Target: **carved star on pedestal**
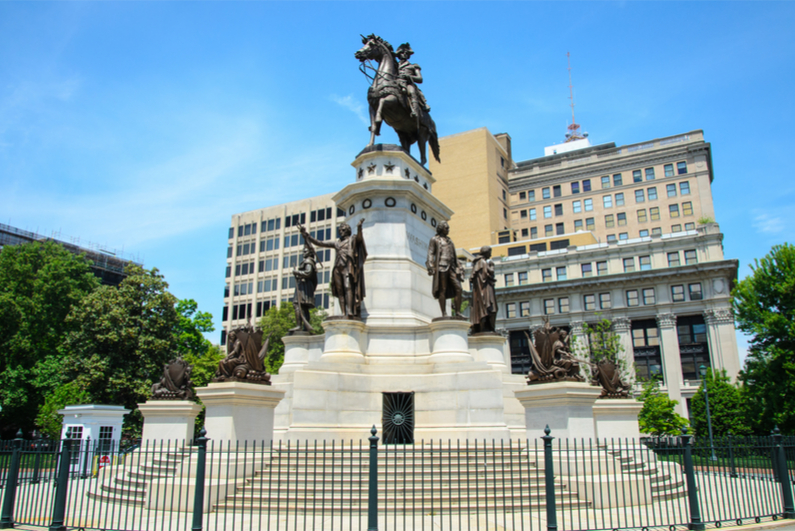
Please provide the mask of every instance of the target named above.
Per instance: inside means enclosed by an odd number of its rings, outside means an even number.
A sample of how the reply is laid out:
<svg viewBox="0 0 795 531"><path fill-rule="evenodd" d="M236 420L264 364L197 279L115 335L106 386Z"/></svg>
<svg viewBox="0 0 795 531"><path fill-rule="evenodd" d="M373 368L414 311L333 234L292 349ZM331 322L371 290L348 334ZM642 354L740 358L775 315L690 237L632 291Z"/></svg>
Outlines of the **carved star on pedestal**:
<svg viewBox="0 0 795 531"><path fill-rule="evenodd" d="M361 167L358 171L357 178L360 179L362 178L364 173L364 169L362 168Z"/></svg>
<svg viewBox="0 0 795 531"><path fill-rule="evenodd" d="M374 173L377 166L375 163L371 163L367 168L368 172L368 174L372 174Z"/></svg>
<svg viewBox="0 0 795 531"><path fill-rule="evenodd" d="M410 171L407 167L404 172L407 179L410 179Z"/></svg>
<svg viewBox="0 0 795 531"><path fill-rule="evenodd" d="M388 162L388 163L384 165L385 170L389 173L392 173L393 169L394 169L395 165L391 163L391 161Z"/></svg>

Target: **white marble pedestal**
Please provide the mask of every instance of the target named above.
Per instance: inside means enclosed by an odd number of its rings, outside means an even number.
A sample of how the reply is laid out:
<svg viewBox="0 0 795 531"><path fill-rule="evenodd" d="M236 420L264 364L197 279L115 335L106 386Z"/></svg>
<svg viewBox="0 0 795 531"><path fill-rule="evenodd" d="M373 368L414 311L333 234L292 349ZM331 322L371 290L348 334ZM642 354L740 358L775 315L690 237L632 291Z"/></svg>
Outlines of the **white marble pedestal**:
<svg viewBox="0 0 795 531"><path fill-rule="evenodd" d="M210 384L206 387L196 389L196 393L206 406L205 427L208 437L217 441L247 441L266 444L273 440L274 410L286 392L267 385L236 382L220 382Z"/></svg>
<svg viewBox="0 0 795 531"><path fill-rule="evenodd" d="M202 406L194 402L185 400L150 400L145 403L137 405L144 419L142 439L143 444L153 444L157 442L176 441L180 444L186 444L194 438L195 419L201 411Z"/></svg>
<svg viewBox="0 0 795 531"><path fill-rule="evenodd" d="M595 427L595 437L602 439L625 439L629 438L637 440L640 436L638 421L638 416L644 404L631 398L626 399L603 399L597 400L593 407L593 415Z"/></svg>
<svg viewBox="0 0 795 531"><path fill-rule="evenodd" d="M515 395L525 408L526 431L528 439L535 439L543 435L544 428L548 425L551 430L551 435L559 439L574 438L595 438L593 406L601 392L601 388L581 382L564 381L531 385L520 391L515 391Z"/></svg>

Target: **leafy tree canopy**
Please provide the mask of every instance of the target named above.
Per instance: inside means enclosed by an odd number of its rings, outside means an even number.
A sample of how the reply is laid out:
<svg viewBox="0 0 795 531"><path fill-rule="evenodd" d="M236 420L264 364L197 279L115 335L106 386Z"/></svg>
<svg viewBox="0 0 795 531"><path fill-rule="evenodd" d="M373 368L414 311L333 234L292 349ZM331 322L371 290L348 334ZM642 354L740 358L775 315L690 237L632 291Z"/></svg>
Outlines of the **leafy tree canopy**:
<svg viewBox="0 0 795 531"><path fill-rule="evenodd" d="M163 365L171 359L178 350L177 332L180 320L175 307L177 300L167 289L168 285L156 269L148 271L131 264L126 271L128 275L118 287L102 286L84 299L70 314L66 321L76 328L67 334L61 350L68 359L68 372L91 397L93 402L121 405L131 409L148 398L153 383L162 372ZM125 428L134 432L140 429L140 414L126 416Z"/></svg>
<svg viewBox="0 0 795 531"><path fill-rule="evenodd" d="M0 400L3 408L0 414L0 424L13 433L20 428L27 432L33 429L35 416L31 415L44 401L44 396L61 384L62 369L61 356L57 349L63 337L74 325L65 319L70 311L88 294L98 288L99 282L90 270L90 262L83 256L75 255L54 242L32 242L25 244L6 246L0 252Z"/></svg>
<svg viewBox="0 0 795 531"><path fill-rule="evenodd" d="M40 407L36 422L41 432L45 437L55 439L60 438L63 420L62 416L56 412L68 405L87 404L91 403L91 397L85 390L80 388L79 384L73 381L60 385L46 397L44 404Z"/></svg>
<svg viewBox="0 0 795 531"><path fill-rule="evenodd" d="M260 327L263 331L263 342L270 334L271 338L265 363L267 371L272 374L276 374L284 361L284 344L281 339L292 328L296 327L295 312L291 303L283 302L279 308L274 306L267 311L260 321ZM322 322L326 315L324 310L320 308L310 309L310 320L314 333L323 333Z"/></svg>
<svg viewBox="0 0 795 531"><path fill-rule="evenodd" d="M184 299L177 302L176 307L176 311L178 315L178 319L175 331L177 343L178 352L184 356L190 353L196 356L202 356L213 344L205 338L203 334L215 331L212 321L212 313L198 311L198 305L196 301L192 299Z"/></svg>
<svg viewBox="0 0 795 531"><path fill-rule="evenodd" d="M716 374L710 369L707 373L700 387L690 403L692 425L697 436L702 437L708 436L708 426L706 412L706 402L704 388L705 383L708 391L709 405L713 436L718 437L726 436L730 433L737 436L751 435L753 431L747 421L746 408L740 388L732 384L725 370Z"/></svg>
<svg viewBox="0 0 795 531"><path fill-rule="evenodd" d="M773 247L768 255L754 263L751 275L739 282L733 291L733 307L738 328L752 336L749 353L740 378L755 430L767 433L776 423L786 435L795 433L795 246L785 243Z"/></svg>
<svg viewBox="0 0 795 531"><path fill-rule="evenodd" d="M672 435L680 435L682 428L687 427L688 421L674 411L675 406L679 403L661 392L655 380L644 381L643 391L638 399L644 404L638 418L640 432L655 436Z"/></svg>

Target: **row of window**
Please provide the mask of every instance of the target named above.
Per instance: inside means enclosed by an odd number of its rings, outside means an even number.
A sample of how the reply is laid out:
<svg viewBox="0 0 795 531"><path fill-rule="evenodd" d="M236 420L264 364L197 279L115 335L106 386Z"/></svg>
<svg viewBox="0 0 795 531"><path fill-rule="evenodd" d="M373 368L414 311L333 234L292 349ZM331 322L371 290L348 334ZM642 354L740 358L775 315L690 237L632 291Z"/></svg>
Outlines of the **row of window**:
<svg viewBox="0 0 795 531"><path fill-rule="evenodd" d="M608 229L617 226L627 226L627 220L626 213L605 215L605 228ZM595 218L587 218L574 221L574 232L580 232L584 230L595 231ZM642 223L649 221L660 221L659 208L655 207L650 209L647 217L645 209L638 211L638 221ZM560 223L544 225L544 237L566 234L565 223ZM521 238L538 239L538 227L530 227L521 229ZM639 237L646 237L650 235L662 235L662 229L658 227L650 230L639 230ZM629 239L628 233L620 233L617 239L616 235L606 235L606 242L612 243L618 240L625 240ZM675 218L680 216L679 205L670 205L670 217ZM682 205L682 215L693 215L692 206L688 203ZM671 225L671 233L682 232L682 224ZM684 225L685 230L695 230L695 223L691 222ZM511 238L507 235L505 240L498 243L509 243Z"/></svg>
<svg viewBox="0 0 795 531"><path fill-rule="evenodd" d="M257 272L261 273L279 269L279 257L262 259L258 263ZM236 263L234 268L235 276L243 276L255 273L254 261L250 262L242 262ZM293 253L295 254L282 256L282 268L286 269L296 267L300 264L301 254ZM317 257L320 262L329 262L331 257L331 249L317 250ZM226 278L231 276L232 267L227 265Z"/></svg>
<svg viewBox="0 0 795 531"><path fill-rule="evenodd" d="M637 256L637 263L634 257L623 258L622 263L624 272L633 272L637 270L643 271L652 269L650 254L643 256ZM585 278L593 276L595 271L597 276L608 274L608 261L595 261L596 268L594 270L594 262L589 262L581 263L581 276ZM548 282L553 280L553 269L554 271L556 280L567 280L567 266L559 266L554 268L546 268L542 269L542 282ZM698 262L696 249L683 250L684 262L687 265L699 263ZM680 260L680 252L676 251L667 253L668 263L669 267L673 267L681 265ZM513 286L513 273L505 275L506 286ZM520 271L519 285L522 285L522 279L521 275L525 275L523 279L527 280L527 273Z"/></svg>
<svg viewBox="0 0 795 531"><path fill-rule="evenodd" d="M687 165L685 161L676 163L676 169L673 164L668 164L664 165L664 177L670 177L687 174ZM601 185L602 189L606 189L623 185L623 180L621 172L610 176L605 176L601 177ZM634 170L632 173L633 179L633 183L643 182L645 176L646 181L655 180L655 169L651 167L643 170ZM592 190L591 179L571 182L571 194L577 194L581 192L588 192ZM541 189L541 195L543 199L549 199L553 197L561 197L562 193L561 185L557 185L550 187L545 187ZM535 190L519 191L519 201L535 201Z"/></svg>
<svg viewBox="0 0 795 531"><path fill-rule="evenodd" d="M253 317L259 318L272 307L276 307L278 299L259 301L254 305L250 302L230 306L232 310L231 320L237 320L250 319ZM315 295L315 306L319 308L329 309L330 305L329 293L319 293ZM224 306L222 310L222 321L225 322L229 320L229 306ZM226 333L223 330L221 340L221 345L225 344ZM292 297L283 299L281 303L292 302ZM252 315L252 309L256 309L256 314Z"/></svg>
<svg viewBox="0 0 795 531"><path fill-rule="evenodd" d="M643 203L647 201L653 201L658 200L657 187L650 187L645 190L641 189L635 190L635 203ZM615 193L602 196L603 204L603 208L610 208L624 206L625 202L624 193ZM593 211L593 199L588 199L572 201L572 213L576 214L583 212ZM544 206L542 212L545 219L564 215L563 203L560 203L552 205ZM537 212L535 208L523 209L519 211L519 218L531 221L537 220ZM689 195L690 191L689 182L685 181L679 184L679 195ZM669 184L667 188L668 197L677 197L677 189L676 184ZM692 212L692 203L688 203L691 210Z"/></svg>

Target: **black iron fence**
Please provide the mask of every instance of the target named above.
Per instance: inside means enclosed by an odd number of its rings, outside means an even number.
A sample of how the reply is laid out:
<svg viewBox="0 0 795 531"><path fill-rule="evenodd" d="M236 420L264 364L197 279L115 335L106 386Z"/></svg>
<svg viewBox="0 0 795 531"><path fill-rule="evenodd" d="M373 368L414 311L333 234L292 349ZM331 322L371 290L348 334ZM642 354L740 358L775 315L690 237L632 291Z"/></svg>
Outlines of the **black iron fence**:
<svg viewBox="0 0 795 531"><path fill-rule="evenodd" d="M658 439L562 440L549 433L535 440L459 442L441 441L381 446L374 427L370 441L336 442L227 443L201 437L195 441L150 441L131 449L75 440L51 441L3 441L0 445L0 483L2 490L0 529L22 524L60 531L67 528L156 531L251 530L375 530L488 529L543 530L694 529L739 525L781 518L795 518L792 489L795 466L795 440L781 436L715 439L714 444L688 436Z"/></svg>

